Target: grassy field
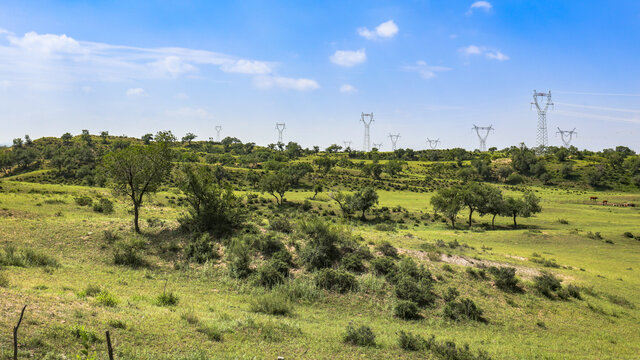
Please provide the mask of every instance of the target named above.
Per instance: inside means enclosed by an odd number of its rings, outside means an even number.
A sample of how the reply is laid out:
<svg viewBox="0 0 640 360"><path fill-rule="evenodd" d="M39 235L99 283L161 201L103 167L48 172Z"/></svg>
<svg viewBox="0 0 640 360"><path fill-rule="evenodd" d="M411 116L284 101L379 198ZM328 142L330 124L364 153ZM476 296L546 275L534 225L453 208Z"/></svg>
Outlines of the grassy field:
<svg viewBox="0 0 640 360"><path fill-rule="evenodd" d="M70 359L86 350L105 360L104 330L111 330L118 359L284 358L339 359L439 358L431 352L408 352L398 347L398 333L404 331L469 345L472 350L484 350L497 359L637 359L640 351L640 241L623 235L626 231L640 236L640 208L600 206L589 201L589 192L535 188L542 201L543 212L532 218L519 219L520 229L511 230L511 219L498 217L496 230L486 230L491 218L474 216L477 222L471 230L451 229L440 221L410 221L394 231L380 231L370 224L355 221L346 225L372 247L386 240L427 267L437 280L433 291L440 295L453 286L483 309L487 323L447 321L442 315L442 299L425 311L422 320L406 321L393 317L394 298L390 286L380 277L370 274L358 275L359 291L337 294L314 288L305 274L299 273L295 281L305 296L293 302L291 315L275 316L252 311L253 300L269 291L228 277L224 262L202 265L184 264L180 255L186 236L176 231L178 217L185 209L169 203L172 192L158 193L143 209L142 218L160 221L144 223L142 235L133 235L128 205L117 200L114 214L105 215L74 203L75 196L112 197L108 189L77 186L47 185L5 180L0 182L0 250L12 245L19 249L33 249L56 259L60 266L4 266L0 271L8 284L0 289L0 357L11 358L11 330L23 305L28 305L20 332L20 357L43 358L46 353L64 354ZM525 292L508 294L496 288L491 279L477 280L470 277L465 268L488 265L514 265ZM531 279L547 270L563 280L563 285L579 285L583 299L550 300L534 292ZM433 212L428 202L431 194L381 190L379 207L403 207L414 218ZM119 238L139 243L150 265L140 269L113 265L113 244L105 230ZM369 325L376 335L376 346L360 347L344 344L342 337L349 323ZM612 202L640 202L640 194L601 192L597 195ZM310 202L315 208L338 211L322 193ZM179 302L172 306L159 306L157 298L166 291L176 294ZM286 194L289 201L300 202L313 196L311 192L297 191ZM91 285L107 291L102 296L88 290ZM258 224L267 223L266 216L256 215Z"/></svg>

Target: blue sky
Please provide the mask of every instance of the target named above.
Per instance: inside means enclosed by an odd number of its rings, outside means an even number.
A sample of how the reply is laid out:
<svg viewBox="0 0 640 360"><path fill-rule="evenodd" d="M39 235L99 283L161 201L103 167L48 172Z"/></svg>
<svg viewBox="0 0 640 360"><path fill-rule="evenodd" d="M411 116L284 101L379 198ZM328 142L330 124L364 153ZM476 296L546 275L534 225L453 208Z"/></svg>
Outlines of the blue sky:
<svg viewBox="0 0 640 360"><path fill-rule="evenodd" d="M105 129L114 135L136 136L169 128L179 136L192 131L204 140L215 135L214 125L222 125L222 136L234 136L263 145L276 141L275 122L286 122L285 138L309 146L353 141L354 148L362 148L363 129L359 122L360 112L374 112L375 121L371 128L371 141L390 149L389 133L400 133L399 147L426 148L425 138L440 138L442 146L474 149L479 144L471 125L494 125L486 145L501 147L523 143L535 147L537 114L530 108L533 90L552 91L556 107L548 115L550 144L561 145L555 128L577 129L576 147L595 149L624 145L640 150L640 46L640 4L636 1L408 1L404 2L368 1L249 1L229 2L195 1L1 1L0 12L0 144L28 133L33 138L89 129L93 134Z"/></svg>

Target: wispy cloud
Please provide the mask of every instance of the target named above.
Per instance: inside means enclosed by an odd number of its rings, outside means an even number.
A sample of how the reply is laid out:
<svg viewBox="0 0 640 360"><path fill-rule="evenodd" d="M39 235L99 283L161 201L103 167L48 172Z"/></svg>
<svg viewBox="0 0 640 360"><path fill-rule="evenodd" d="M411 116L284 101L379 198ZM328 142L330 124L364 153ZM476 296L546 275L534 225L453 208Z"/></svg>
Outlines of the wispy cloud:
<svg viewBox="0 0 640 360"><path fill-rule="evenodd" d="M357 89L353 86L349 84L342 84L339 90L342 93L353 93L357 92Z"/></svg>
<svg viewBox="0 0 640 360"><path fill-rule="evenodd" d="M474 45L469 45L458 50L462 55L467 56L483 56L489 59L494 60L500 61L500 62L509 60L511 58L505 54L498 50L492 49L486 47L482 47Z"/></svg>
<svg viewBox="0 0 640 360"><path fill-rule="evenodd" d="M416 62L416 65L409 66L405 66L402 68L404 71L415 72L419 74L424 79L431 79L436 77L438 72L450 71L452 69L448 67L438 66L433 66L429 65L424 61L421 60Z"/></svg>
<svg viewBox="0 0 640 360"><path fill-rule="evenodd" d="M580 118L585 119L603 120L605 121L622 122L640 124L640 118L636 117L637 118L627 118L615 116L602 115L589 113L574 112L570 111L559 110L555 113L567 116Z"/></svg>
<svg viewBox="0 0 640 360"><path fill-rule="evenodd" d="M575 104L559 102L555 102L555 105L562 106L572 107L586 109L604 111L623 112L632 113L636 113L640 114L640 109L619 108L615 107L611 107L593 106L589 105Z"/></svg>
<svg viewBox="0 0 640 360"><path fill-rule="evenodd" d="M360 49L355 51L347 50L338 50L330 57L330 61L335 64L341 66L346 67L350 67L366 62L366 54L365 49Z"/></svg>
<svg viewBox="0 0 640 360"><path fill-rule="evenodd" d="M487 12L491 11L493 7L491 3L487 1L475 1L469 8L466 14L471 15L474 11L475 10L482 10L486 12Z"/></svg>
<svg viewBox="0 0 640 360"><path fill-rule="evenodd" d="M269 74L274 77L280 77L275 73L276 64L271 62L242 58L206 50L175 47L159 47L153 48L135 47L77 40L64 34L40 34L32 32L17 36L3 29L0 33L0 77L17 82L45 88L53 88L74 82L95 81L120 82L145 79L171 79L198 74L201 67L210 66L217 67L221 72L256 76Z"/></svg>
<svg viewBox="0 0 640 360"><path fill-rule="evenodd" d="M142 97L147 95L144 89L140 88L131 88L126 91L126 95L129 97Z"/></svg>
<svg viewBox="0 0 640 360"><path fill-rule="evenodd" d="M357 31L359 35L367 39L372 40L379 38L391 38L395 36L399 31L398 27L393 20L389 20L378 25L374 30L370 30L365 27L358 28Z"/></svg>
<svg viewBox="0 0 640 360"><path fill-rule="evenodd" d="M306 91L314 90L319 88L319 84L315 80L302 78L291 78L275 76L259 76L254 79L254 83L256 87L264 89L277 88L285 89L289 90Z"/></svg>

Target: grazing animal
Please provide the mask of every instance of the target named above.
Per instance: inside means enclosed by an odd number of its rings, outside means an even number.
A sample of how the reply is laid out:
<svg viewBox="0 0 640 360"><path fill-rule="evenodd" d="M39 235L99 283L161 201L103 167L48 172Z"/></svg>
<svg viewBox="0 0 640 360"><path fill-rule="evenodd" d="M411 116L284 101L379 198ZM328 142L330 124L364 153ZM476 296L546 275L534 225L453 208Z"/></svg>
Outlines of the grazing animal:
<svg viewBox="0 0 640 360"><path fill-rule="evenodd" d="M591 196L590 199L591 201L595 201L599 198L596 196Z"/></svg>
<svg viewBox="0 0 640 360"><path fill-rule="evenodd" d="M602 203L603 207L605 205L608 205L608 200L603 200Z"/></svg>

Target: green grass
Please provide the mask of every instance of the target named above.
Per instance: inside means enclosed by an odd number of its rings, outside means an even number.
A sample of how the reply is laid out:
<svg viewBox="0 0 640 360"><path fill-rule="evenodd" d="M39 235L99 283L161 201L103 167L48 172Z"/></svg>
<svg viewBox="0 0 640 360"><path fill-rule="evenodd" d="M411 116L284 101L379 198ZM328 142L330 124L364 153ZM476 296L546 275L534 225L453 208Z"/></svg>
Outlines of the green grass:
<svg viewBox="0 0 640 360"><path fill-rule="evenodd" d="M28 304L20 334L21 354L40 358L49 351L73 357L83 349L77 335L81 330L102 340L108 328L122 358L140 359L204 357L213 358L366 358L379 359L416 357L416 353L401 349L398 343L399 331L468 345L474 350L483 349L496 359L630 359L640 352L640 241L624 236L624 232L640 233L640 208L600 207L589 201L589 191L535 188L542 199L543 212L534 218L518 219L523 228L512 230L509 218L496 218L497 230L467 231L463 220L455 231L440 222L408 222L396 231L376 231L373 224L353 223L349 226L368 243L375 244L387 241L427 266L438 280L433 291L441 296L451 286L458 288L461 297L473 299L489 323L451 322L442 316L443 301L439 299L435 307L424 309L420 320L405 321L394 317L395 300L384 279L367 274L358 276L358 291L341 294L315 289L303 278L259 293L250 283L229 278L223 265L184 266L180 250L188 236L174 231L183 208L167 203L174 191L160 192L142 209L142 219L159 218L166 224L150 228L143 220L143 236L133 236L129 208L123 200L115 201L115 213L101 214L74 203L75 196L112 197L108 189L2 181L0 195L0 250L10 246L49 255L59 266L1 266L0 275L5 279L0 294L0 359L10 358L11 330L23 305ZM525 294L504 293L494 287L491 280L473 279L466 273L462 260L516 266ZM555 301L540 296L533 290L533 276L541 270L551 271L564 282L581 287L583 300ZM431 194L381 190L379 207L401 206L414 215L433 214L428 202ZM139 244L150 266L138 269L113 264L113 244L104 238L105 229L117 235L120 241ZM368 325L375 335L375 346L346 346L343 340L348 324ZM640 202L639 193L598 192L600 199ZM158 306L158 295L164 293L164 285L180 301L170 306ZM449 261L450 271L443 269L443 262L430 261L425 251L443 253ZM297 191L286 194L288 201L300 202L313 196L313 192ZM535 253L558 264L561 268L550 268L531 260ZM322 193L312 205L337 210ZM456 241L469 247L436 247L436 240ZM104 345L97 340L88 345L104 358ZM601 232L603 240L588 238L588 232ZM478 228L490 218L473 217ZM268 217L266 211L257 223Z"/></svg>

